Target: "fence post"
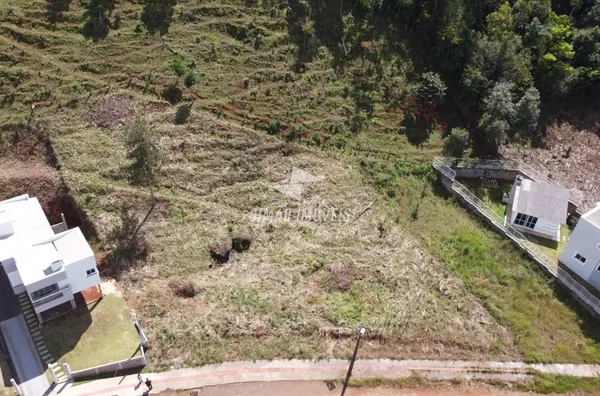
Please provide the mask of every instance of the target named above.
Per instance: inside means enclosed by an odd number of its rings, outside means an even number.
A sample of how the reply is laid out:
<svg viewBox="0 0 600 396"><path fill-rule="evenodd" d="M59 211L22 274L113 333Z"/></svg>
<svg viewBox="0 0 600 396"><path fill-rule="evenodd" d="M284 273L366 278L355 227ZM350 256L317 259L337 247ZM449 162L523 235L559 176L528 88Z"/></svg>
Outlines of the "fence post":
<svg viewBox="0 0 600 396"><path fill-rule="evenodd" d="M53 379L54 379L54 383L57 384L58 384L58 379L54 371L54 370L50 364L47 365L49 370L51 371Z"/></svg>
<svg viewBox="0 0 600 396"><path fill-rule="evenodd" d="M72 379L72 376L70 367L68 363L64 363L63 365L63 369L67 377L67 378Z"/></svg>
<svg viewBox="0 0 600 396"><path fill-rule="evenodd" d="M23 396L23 394L19 386L12 377L10 380L10 381L16 392L18 396Z"/></svg>

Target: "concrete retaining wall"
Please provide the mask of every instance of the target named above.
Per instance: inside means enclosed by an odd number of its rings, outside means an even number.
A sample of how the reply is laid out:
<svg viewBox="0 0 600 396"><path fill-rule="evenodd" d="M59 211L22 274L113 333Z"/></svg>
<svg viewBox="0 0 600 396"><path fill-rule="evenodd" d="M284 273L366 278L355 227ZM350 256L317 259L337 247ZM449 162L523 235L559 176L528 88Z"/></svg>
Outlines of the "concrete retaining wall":
<svg viewBox="0 0 600 396"><path fill-rule="evenodd" d="M76 371L71 371L70 367L67 363L63 364L63 368L68 378L73 379L79 379L96 376L103 374L109 373L113 374L118 371L142 367L146 366L147 362L146 357L142 348L142 356L120 361L110 363Z"/></svg>

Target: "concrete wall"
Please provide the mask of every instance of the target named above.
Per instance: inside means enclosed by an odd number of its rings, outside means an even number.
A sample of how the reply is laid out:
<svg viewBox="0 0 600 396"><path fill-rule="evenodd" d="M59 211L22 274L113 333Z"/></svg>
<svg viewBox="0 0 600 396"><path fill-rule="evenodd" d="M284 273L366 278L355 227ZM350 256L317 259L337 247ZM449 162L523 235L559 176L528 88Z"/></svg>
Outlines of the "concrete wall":
<svg viewBox="0 0 600 396"><path fill-rule="evenodd" d="M146 366L147 362L146 357L142 348L142 356L98 366L76 371L71 371L69 366L67 363L63 364L63 368L68 378L73 379L79 379L97 376L103 374L108 373L113 374L118 371L127 369L131 369Z"/></svg>
<svg viewBox="0 0 600 396"><path fill-rule="evenodd" d="M76 262L67 264L65 267L66 274L74 294L76 293L98 284L101 282L94 256L92 255ZM96 269L96 273L91 276L86 275L86 271L91 269Z"/></svg>
<svg viewBox="0 0 600 396"><path fill-rule="evenodd" d="M600 273L597 269L600 264L600 249L597 248L600 243L600 229L584 218L581 218L578 223L560 257L560 261L580 277L600 290ZM585 265L573 258L577 252L587 259Z"/></svg>

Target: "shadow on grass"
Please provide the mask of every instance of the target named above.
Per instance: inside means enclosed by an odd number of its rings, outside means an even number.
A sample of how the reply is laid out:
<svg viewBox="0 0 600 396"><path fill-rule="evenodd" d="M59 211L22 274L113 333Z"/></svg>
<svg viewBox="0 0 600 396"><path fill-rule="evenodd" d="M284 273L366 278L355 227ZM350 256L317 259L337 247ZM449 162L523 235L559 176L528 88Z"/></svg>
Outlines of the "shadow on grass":
<svg viewBox="0 0 600 396"><path fill-rule="evenodd" d="M98 303L95 303L90 310L88 307L83 307L68 314L54 319L46 323L43 329L44 338L51 354L56 360L60 360L64 356L75 349L82 337L88 330L92 323L91 309Z"/></svg>

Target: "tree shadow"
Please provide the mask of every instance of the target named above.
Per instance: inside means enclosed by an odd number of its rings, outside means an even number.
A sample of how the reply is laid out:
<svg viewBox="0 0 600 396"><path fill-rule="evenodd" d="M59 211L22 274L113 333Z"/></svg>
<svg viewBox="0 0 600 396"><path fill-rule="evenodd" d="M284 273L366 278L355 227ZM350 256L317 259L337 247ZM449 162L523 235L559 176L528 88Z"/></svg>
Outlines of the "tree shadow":
<svg viewBox="0 0 600 396"><path fill-rule="evenodd" d="M177 0L146 0L140 19L144 24L149 32L153 34L158 32L162 35L167 35L174 12L174 8L177 3Z"/></svg>
<svg viewBox="0 0 600 396"><path fill-rule="evenodd" d="M429 139L429 137L435 128L432 122L428 117L416 112L411 113L407 111L401 124L401 129L404 133L410 143L415 146L420 147Z"/></svg>
<svg viewBox="0 0 600 396"><path fill-rule="evenodd" d="M60 21L61 21L62 17L62 13L68 11L70 6L71 0L47 0L46 10L47 12L47 19L50 23L55 24Z"/></svg>
<svg viewBox="0 0 600 396"><path fill-rule="evenodd" d="M123 207L120 214L121 220L120 224L111 230L107 237L107 242L112 248L99 265L102 271L102 276L109 276L118 281L121 280L123 274L127 272L140 261L146 261L148 254L148 249L144 234L139 228L140 222L139 218L135 215L131 209Z"/></svg>
<svg viewBox="0 0 600 396"><path fill-rule="evenodd" d="M598 330L600 327L600 319L594 316L584 308L580 302L574 297L566 287L555 281L553 287L555 296L566 305L574 312L576 313L579 319L580 327L585 337L594 341L600 345L600 333Z"/></svg>
<svg viewBox="0 0 600 396"><path fill-rule="evenodd" d="M114 9L115 4L115 0L90 0L87 6L87 9L84 13L85 22L81 32L86 38L91 39L95 42L100 40L106 38L110 30L110 21L109 19L110 15Z"/></svg>
<svg viewBox="0 0 600 396"><path fill-rule="evenodd" d="M45 323L43 332L45 340L49 350L54 358L58 360L70 352L75 349L81 338L92 324L91 310L87 306L73 311L68 314L53 319Z"/></svg>

